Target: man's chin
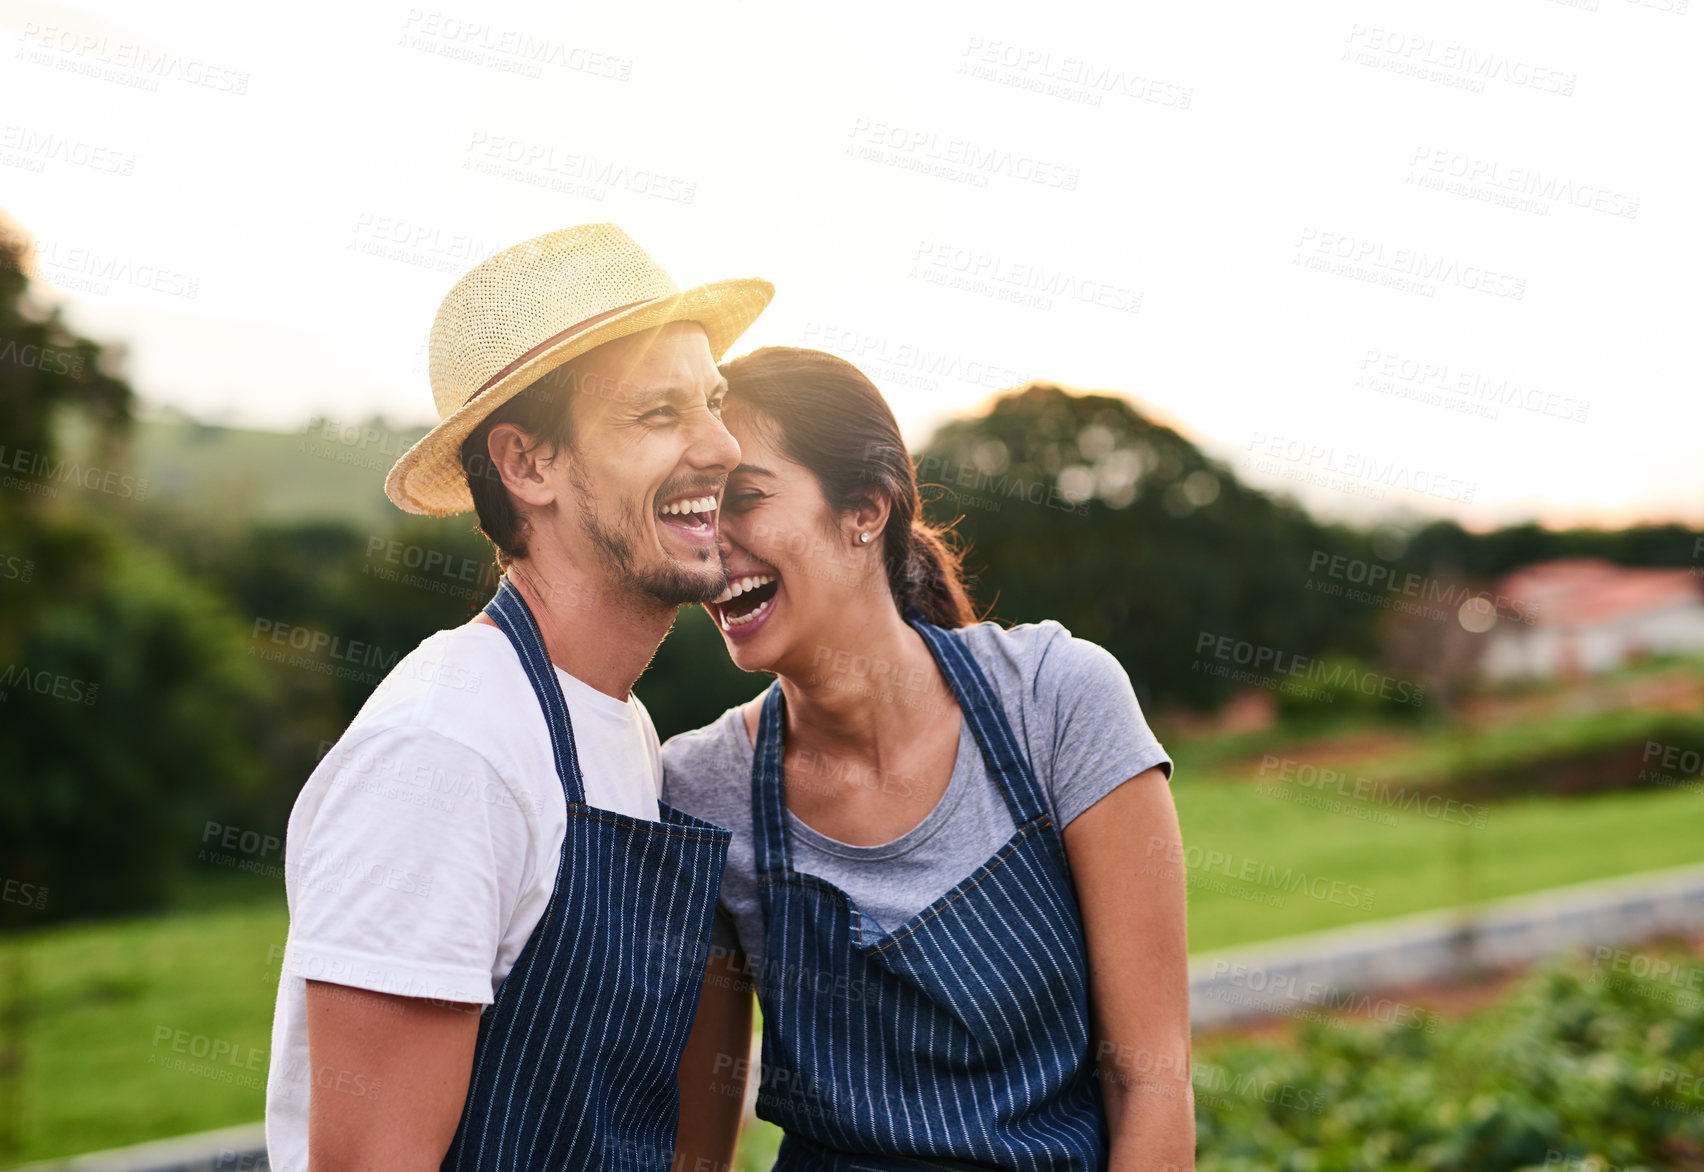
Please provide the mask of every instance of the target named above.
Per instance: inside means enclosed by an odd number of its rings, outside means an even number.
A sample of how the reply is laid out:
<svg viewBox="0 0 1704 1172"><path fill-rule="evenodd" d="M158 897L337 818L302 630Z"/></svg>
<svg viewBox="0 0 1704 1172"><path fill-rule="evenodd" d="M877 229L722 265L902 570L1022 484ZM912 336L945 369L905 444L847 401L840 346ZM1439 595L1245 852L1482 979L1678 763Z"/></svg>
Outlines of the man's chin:
<svg viewBox="0 0 1704 1172"><path fill-rule="evenodd" d="M680 559L668 559L668 563L634 584L644 593L656 602L677 607L708 602L718 597L726 587L726 575L719 558L702 563L688 563Z"/></svg>

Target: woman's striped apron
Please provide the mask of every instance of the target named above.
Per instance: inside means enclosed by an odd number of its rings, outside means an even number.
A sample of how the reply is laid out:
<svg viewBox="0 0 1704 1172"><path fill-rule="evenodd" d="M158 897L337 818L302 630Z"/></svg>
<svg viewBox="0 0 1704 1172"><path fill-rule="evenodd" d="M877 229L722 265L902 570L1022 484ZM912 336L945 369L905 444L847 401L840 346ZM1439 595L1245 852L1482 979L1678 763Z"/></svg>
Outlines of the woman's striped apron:
<svg viewBox="0 0 1704 1172"><path fill-rule="evenodd" d="M974 873L896 930L881 936L848 896L827 882L792 870L782 769L783 696L778 682L764 700L752 773L754 842L766 953L758 978L764 1026L757 1113L786 1130L776 1169L791 1172L866 1169L1095 1169L1107 1160L1106 1130L1090 1040L1088 970L1080 912L1058 829L1052 824L1043 793L983 673L957 636L907 614L924 639L968 719L990 775L999 785L1017 828L1009 841Z"/></svg>

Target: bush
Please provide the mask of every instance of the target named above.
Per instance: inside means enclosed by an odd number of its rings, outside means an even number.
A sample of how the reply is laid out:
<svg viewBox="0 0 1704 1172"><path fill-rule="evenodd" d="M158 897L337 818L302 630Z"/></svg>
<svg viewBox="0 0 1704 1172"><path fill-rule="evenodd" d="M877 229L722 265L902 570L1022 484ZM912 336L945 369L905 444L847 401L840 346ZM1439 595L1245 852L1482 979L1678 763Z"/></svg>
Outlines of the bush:
<svg viewBox="0 0 1704 1172"><path fill-rule="evenodd" d="M40 911L50 918L142 910L162 904L184 872L209 809L239 809L265 787L261 751L269 689L257 663L245 657L241 626L221 601L141 544L80 520L57 519L7 535L33 555L31 580L7 583L15 615L28 614L28 624L0 624L0 714L4 721L9 780L0 791L0 850L8 878L47 890Z"/></svg>
<svg viewBox="0 0 1704 1172"><path fill-rule="evenodd" d="M1696 1167L1704 1135L1704 996L1697 980L1674 982L1595 972L1578 960L1554 964L1524 980L1514 993L1489 1011L1427 1031L1400 1025L1329 1024L1304 1026L1290 1046L1233 1041L1203 1048L1195 1068L1200 1172L1251 1172L1255 1169L1333 1172L1356 1169L1438 1169L1465 1172L1590 1167L1577 1162L1592 1157L1623 1170ZM1700 974L1688 957L1673 958L1683 976Z"/></svg>

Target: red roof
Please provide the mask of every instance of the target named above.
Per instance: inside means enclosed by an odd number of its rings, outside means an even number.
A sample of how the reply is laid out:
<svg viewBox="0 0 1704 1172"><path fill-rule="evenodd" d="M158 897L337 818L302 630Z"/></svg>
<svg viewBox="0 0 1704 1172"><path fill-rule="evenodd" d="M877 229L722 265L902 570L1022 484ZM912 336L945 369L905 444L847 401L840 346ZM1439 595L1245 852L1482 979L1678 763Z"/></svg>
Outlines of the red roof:
<svg viewBox="0 0 1704 1172"><path fill-rule="evenodd" d="M1594 558L1568 558L1535 564L1514 572L1504 579L1500 589L1505 596L1535 610L1534 623L1538 626L1576 628L1604 624L1671 607L1704 602L1704 587L1693 571L1685 569L1627 568Z"/></svg>

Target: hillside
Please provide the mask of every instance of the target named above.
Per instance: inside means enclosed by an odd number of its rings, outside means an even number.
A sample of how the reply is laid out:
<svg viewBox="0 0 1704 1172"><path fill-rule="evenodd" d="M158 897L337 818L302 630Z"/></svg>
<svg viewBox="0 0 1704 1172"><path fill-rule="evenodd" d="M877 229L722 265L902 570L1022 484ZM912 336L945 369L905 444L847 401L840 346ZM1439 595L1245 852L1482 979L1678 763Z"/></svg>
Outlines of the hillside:
<svg viewBox="0 0 1704 1172"><path fill-rule="evenodd" d="M400 430L379 420L342 424L319 420L297 432L284 432L214 426L187 420L137 420L125 458L126 472L146 483L145 499L153 504L209 517L216 513L240 522L288 523L310 520L340 520L363 529L391 527L399 515L383 494L383 478L397 457L427 430L423 426ZM67 429L66 452L87 452L75 431Z"/></svg>

